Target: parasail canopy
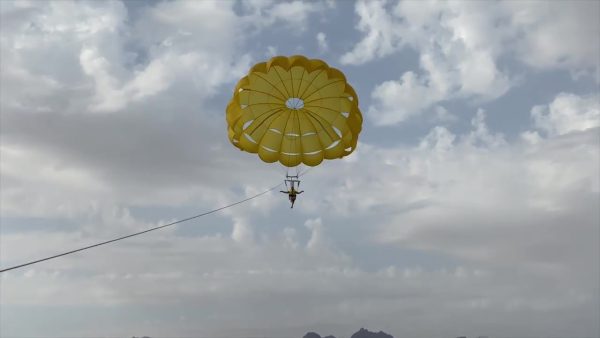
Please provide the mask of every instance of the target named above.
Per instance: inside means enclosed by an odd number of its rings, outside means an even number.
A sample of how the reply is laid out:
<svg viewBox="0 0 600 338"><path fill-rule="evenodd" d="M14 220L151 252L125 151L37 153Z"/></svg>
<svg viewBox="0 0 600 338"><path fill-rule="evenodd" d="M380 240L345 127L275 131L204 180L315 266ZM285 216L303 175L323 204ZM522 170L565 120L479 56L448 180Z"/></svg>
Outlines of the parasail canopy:
<svg viewBox="0 0 600 338"><path fill-rule="evenodd" d="M358 106L358 98L354 90L347 82L342 72L329 66L323 61L302 56L276 56L265 62L258 63L250 69L248 75L240 79L226 110L229 138L233 145L242 150L252 153L257 153L262 160L269 163L278 161L285 166L292 167L302 164L315 167L325 159L343 158L355 150L362 124L362 116Z"/></svg>

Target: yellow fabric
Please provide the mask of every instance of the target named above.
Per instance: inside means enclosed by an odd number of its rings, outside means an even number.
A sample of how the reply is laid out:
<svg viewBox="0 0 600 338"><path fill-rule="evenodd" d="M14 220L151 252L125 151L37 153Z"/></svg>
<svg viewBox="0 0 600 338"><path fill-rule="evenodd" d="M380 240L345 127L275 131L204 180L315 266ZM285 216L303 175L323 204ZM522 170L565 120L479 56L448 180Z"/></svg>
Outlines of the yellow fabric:
<svg viewBox="0 0 600 338"><path fill-rule="evenodd" d="M303 56L276 56L265 62L259 63L252 67L248 75L239 80L231 100L226 109L226 118L228 125L228 136L233 145L242 150L252 153L257 153L262 160L269 163L278 161L285 166L293 167L303 163L309 166L315 166L321 163L323 159L333 159L347 156L355 150L362 125L362 116L358 106L358 98L354 90L347 82L343 73L320 60L307 58ZM300 99L304 105L290 108L286 105L289 99Z"/></svg>

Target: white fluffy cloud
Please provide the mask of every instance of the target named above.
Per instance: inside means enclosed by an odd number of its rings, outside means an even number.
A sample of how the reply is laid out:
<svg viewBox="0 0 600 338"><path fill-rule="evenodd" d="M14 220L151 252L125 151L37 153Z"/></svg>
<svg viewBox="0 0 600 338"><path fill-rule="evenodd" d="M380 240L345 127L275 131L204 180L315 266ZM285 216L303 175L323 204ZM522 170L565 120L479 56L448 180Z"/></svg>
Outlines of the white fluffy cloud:
<svg viewBox="0 0 600 338"><path fill-rule="evenodd" d="M393 124L402 121L428 107L442 98L444 94L440 92L436 93L421 79L413 72L405 72L399 81L386 81L375 87L371 95L376 104L369 107L368 115L376 124L383 125Z"/></svg>
<svg viewBox="0 0 600 338"><path fill-rule="evenodd" d="M216 87L238 76L249 64L248 56L231 58L237 43L236 34L242 29L229 3L207 2L160 3L146 10L145 15L133 22L127 21L127 10L121 2L114 2L102 4L59 2L34 5L22 8L20 3L9 4L3 11L3 17L23 16L22 21L3 20L2 55L2 68L12 70L2 77L2 82L14 84L2 86L3 105L20 107L30 110L41 102L31 102L28 91L15 91L16 88L39 87L46 83L42 90L55 95L41 98L47 101L57 101L56 96L63 98L62 104L55 103L47 108L79 113L89 111L115 112L125 110L130 103L154 96L170 87L187 85L193 88L200 97L205 97L214 93ZM211 34L203 34L209 27L215 31ZM40 85L38 78L46 79ZM76 13L67 17L64 13Z"/></svg>
<svg viewBox="0 0 600 338"><path fill-rule="evenodd" d="M404 0L394 4L385 1L362 1L356 3L356 11L360 18L357 28L365 34L352 50L341 57L342 63L359 65L395 53L404 48L412 48L419 53L421 73L409 71L403 74L399 80L389 80L376 87L371 94L374 102L368 109L374 123L386 125L398 123L429 108L439 101L461 99L490 100L504 95L513 84L513 75L500 67L499 62L500 57L512 57L531 66L547 68L561 68L578 72L598 69L600 56L595 40L599 32L598 4L594 2L578 2L574 7L558 2L547 4L532 2L499 2L492 4L477 2L436 2L418 3ZM558 24L553 19L560 16ZM569 40L566 35L575 37Z"/></svg>
<svg viewBox="0 0 600 338"><path fill-rule="evenodd" d="M561 93L548 105L539 105L532 108L531 113L536 127L544 131L550 135L561 135L576 131L582 131L600 126L600 95L591 95L587 97L581 97L573 94Z"/></svg>
<svg viewBox="0 0 600 338"><path fill-rule="evenodd" d="M360 64L371 60L375 58L382 57L390 54L399 48L400 31L396 29L392 18L387 11L385 7L385 1L360 1L356 3L355 10L360 19L357 27L360 31L364 32L366 36L354 47L352 52L348 52L341 57L342 64Z"/></svg>

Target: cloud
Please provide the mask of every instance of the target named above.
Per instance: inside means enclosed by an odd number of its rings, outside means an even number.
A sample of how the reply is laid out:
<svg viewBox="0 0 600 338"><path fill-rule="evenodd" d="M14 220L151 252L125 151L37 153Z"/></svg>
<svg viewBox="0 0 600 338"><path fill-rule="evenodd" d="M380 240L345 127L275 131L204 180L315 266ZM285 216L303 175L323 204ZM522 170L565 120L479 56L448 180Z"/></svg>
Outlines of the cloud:
<svg viewBox="0 0 600 338"><path fill-rule="evenodd" d="M270 10L272 17L285 22L296 27L297 28L304 29L309 15L313 12L317 11L319 7L318 4L313 4L300 1L295 1L287 3L279 3L273 6Z"/></svg>
<svg viewBox="0 0 600 338"><path fill-rule="evenodd" d="M554 308L558 303L542 301L544 293L554 287L556 292L567 285L587 295L587 302L596 297L597 289L591 280L597 278L598 271L592 260L598 255L598 224L600 216L596 205L600 197L598 145L598 126L581 132L577 130L547 138L540 138L536 144L507 143L501 135L490 132L485 124L483 112L479 110L474 118L472 131L456 136L443 127L435 127L422 141L418 148L413 150L376 151L372 156L386 160L390 168L377 168L378 175L367 182L356 181L353 189L368 191L367 195L379 202L373 208L380 210L396 210L383 226L375 227L379 240L417 249L439 251L496 271L510 269L526 275L523 286L538 278L550 278L555 282L545 291L540 291L540 308ZM418 207L402 209L397 206L409 206L420 200L427 201ZM573 105L577 107L578 101L572 100Z"/></svg>
<svg viewBox="0 0 600 338"><path fill-rule="evenodd" d="M238 218L234 218L234 225L231 237L235 241L241 243L252 243L254 239L254 234L250 226L242 219Z"/></svg>
<svg viewBox="0 0 600 338"><path fill-rule="evenodd" d="M458 121L458 117L450 113L445 107L441 106L436 106L435 109L435 114L433 118L434 121L439 122L445 122L450 123Z"/></svg>
<svg viewBox="0 0 600 338"><path fill-rule="evenodd" d="M267 52L265 54L266 57L270 58L274 56L278 55L278 52L276 47L272 46L267 46Z"/></svg>
<svg viewBox="0 0 600 338"><path fill-rule="evenodd" d="M98 50L94 49L82 49L80 56L80 63L84 73L89 76L94 80L96 91L95 97L90 107L91 111L106 111L111 112L121 110L126 107L130 101L138 101L146 97L155 95L169 87L175 77L172 70L164 63L174 63L182 65L188 69L190 65L191 58L184 58L177 60L157 60L153 61L142 71L137 74L127 83L121 85L117 79L111 75L108 69L109 62L99 54Z"/></svg>
<svg viewBox="0 0 600 338"><path fill-rule="evenodd" d="M401 31L396 29L393 19L386 8L386 1L358 1L355 6L355 12L359 17L358 30L367 34L353 49L352 51L344 54L340 60L343 64L361 64L376 58L384 57L399 49Z"/></svg>
<svg viewBox="0 0 600 338"><path fill-rule="evenodd" d="M426 83L413 72L405 72L399 81L386 81L376 86L371 93L371 97L375 103L368 108L368 117L377 125L388 125L400 122L428 107L443 98L444 93L440 92L436 93L434 89L428 87Z"/></svg>
<svg viewBox="0 0 600 338"><path fill-rule="evenodd" d="M436 126L424 137L422 139L419 145L419 148L424 149L434 149L438 152L443 152L451 150L457 135L452 134L449 130L445 128L440 126Z"/></svg>
<svg viewBox="0 0 600 338"><path fill-rule="evenodd" d="M416 115L442 101L462 99L470 99L478 102L487 101L503 96L516 82L513 74L499 64L502 58L511 58L534 67L566 69L577 72L597 69L600 57L593 41L598 32L597 3L581 2L563 13L564 4L556 2L548 6L532 3L498 2L491 6L475 2L416 3L408 1L400 1L395 6L385 1L356 2L355 9L360 18L357 29L365 34L351 51L343 55L340 61L344 64L358 65L398 53L407 47L419 52L419 63L421 72L407 71L397 80L388 80L375 87L371 94L373 102L369 108L373 123L381 125L396 124ZM570 40L568 46L562 43L561 34L577 37ZM557 26L552 19L558 11L562 13ZM581 25L580 22L589 22L591 26ZM555 30L561 30L560 34L555 34Z"/></svg>
<svg viewBox="0 0 600 338"><path fill-rule="evenodd" d="M317 33L316 37L319 49L321 52L325 52L329 49L328 44L326 38L326 34L322 32L318 32L320 33Z"/></svg>
<svg viewBox="0 0 600 338"><path fill-rule="evenodd" d="M489 48L494 56L505 53L514 54L520 60L533 67L579 69L598 68L598 50L592 42L600 31L600 24L598 20L598 4L594 2L582 1L569 6L559 2L544 4L533 2L516 2L506 1L498 2L491 6L483 6L477 3L438 3L431 0L418 6L413 3L400 1L393 6L387 1L356 2L355 10L360 19L357 29L366 35L355 47L353 51L345 54L342 58L342 62L348 64L360 64L392 54L408 44L420 50L424 43L428 43L422 34L436 32L446 37L433 39L448 44L447 38L452 38L455 43L462 43L469 49L479 46ZM556 20L557 13L561 13L560 18Z"/></svg>
<svg viewBox="0 0 600 338"><path fill-rule="evenodd" d="M75 5L65 2L23 9L12 5L3 6L3 15L10 19L16 13L24 17L21 21L2 20L2 69L11 70L2 74L2 152L19 152L13 163L23 168L41 168L73 178L79 175L99 184L117 189L135 199L146 195L136 189L143 187L134 182L154 181L154 189L163 183L172 187L173 179L194 176L199 177L197 187L211 181L205 169L221 160L206 161L219 155L225 148L226 140L219 138L224 122L216 110L208 106L207 101L222 84L232 82L249 67L249 56L232 52L237 49L235 35L241 28L230 5L218 2L186 3L163 3L143 8L140 15L127 20L127 12L121 3ZM16 170L3 175L4 181L15 181L15 195L28 196L25 189L37 189ZM193 193L172 195L173 191L165 186L161 193L168 200L179 201L182 196L192 197ZM73 196L72 202L86 200L84 196L70 190L62 196ZM60 199L51 198L39 202L55 208ZM64 17L64 12L72 6L76 19ZM56 179L48 178L45 183L56 186ZM40 199L54 195L50 186L47 195L42 194ZM14 205L24 209L26 203L22 200ZM204 34L208 27L216 31L212 34ZM189 148L191 144L212 146ZM230 163L223 166L236 170Z"/></svg>
<svg viewBox="0 0 600 338"><path fill-rule="evenodd" d="M531 113L535 126L550 135L561 135L576 131L582 131L600 126L600 98L597 94L583 97L567 93L561 93L548 105L539 105L532 108Z"/></svg>
<svg viewBox="0 0 600 338"><path fill-rule="evenodd" d="M319 2L287 1L289 2L277 2L270 0L243 1L242 6L245 10L243 17L243 21L247 22L252 27L260 29L264 29L276 24L280 24L291 30L292 33L299 34L307 29L310 17L331 7Z"/></svg>
<svg viewBox="0 0 600 338"><path fill-rule="evenodd" d="M507 2L503 4L511 13L511 20L517 32L522 37L516 41L516 51L518 58L533 68L549 69L560 68L574 71L596 69L600 68L600 51L597 47L597 37L600 33L600 3L593 1L579 1L569 5L559 2L547 4L532 2Z"/></svg>
<svg viewBox="0 0 600 338"><path fill-rule="evenodd" d="M143 15L127 21L127 10L120 2L101 5L85 4L78 6L68 3L45 4L23 14L28 25L18 25L11 22L3 23L3 69L13 69L10 73L3 75L3 82L15 84L10 86L2 86L3 104L29 109L42 103L49 109L76 113L95 112L115 112L131 109L130 104L151 98L168 89L177 90L184 86L194 89L198 97L204 98L214 95L217 87L238 77L249 65L249 57L245 55L232 56L237 44L236 34L243 29L229 5L215 2L187 3L161 3L145 9ZM28 92L12 91L19 87L32 87L53 94L40 98L42 102L31 102ZM74 15L66 18L63 14L72 10ZM209 27L215 31L211 34L203 34ZM19 9L9 9L5 16ZM46 80L39 84L38 77Z"/></svg>
<svg viewBox="0 0 600 338"><path fill-rule="evenodd" d="M8 311L23 306L39 307L45 304L77 310L97 303L110 310L131 309L149 319L148 330L162 334L200 335L262 333L273 335L304 333L307 327L342 333L359 323L403 335L446 332L546 335L551 333L589 335L595 331L597 288L597 202L599 198L597 128L541 137L538 143L510 143L487 126L483 109L473 113L471 130L458 135L441 126L434 127L416 146L388 149L372 144L359 145L360 160L332 162L309 173L304 179L305 191L292 218L284 196L253 200L251 205L229 210L221 217L201 219L196 228L215 226L216 230L185 236L182 227L150 234L132 240L3 275L3 307ZM2 193L2 205L19 211L35 193L54 203L39 209L37 216L71 221L85 226L20 232L13 229L3 236L3 262L17 262L55 253L60 248L78 247L115 236L166 223L162 220L145 221L131 211L136 205L145 207L177 205L223 205L240 198L237 193L211 187L205 178L197 187L171 180L150 180L159 188L142 189L149 180L134 180L122 190L114 184L98 183L97 166L63 167L53 153L27 151L11 145L3 145L3 178L13 182ZM342 245L347 242L373 252L390 247L453 258L461 263L430 267L392 255L391 261L368 266L359 264L362 254ZM127 320L114 322L100 333L116 335L140 326L142 322L126 314ZM90 335L93 326L55 328L41 323L39 329L64 334ZM185 314L186 321L168 321L161 319L165 310ZM68 213L54 213L60 203L78 201ZM24 332L17 322L5 321L2 330ZM257 182L247 183L243 196L260 190ZM491 316L500 324L480 325L467 323L482 323ZM132 199L131 189L143 191L143 198ZM102 114L91 116L100 120L115 116ZM18 201L13 189L24 191ZM220 175L233 175L223 166ZM577 107L582 98L569 101ZM390 255L376 256L376 263ZM57 313L58 323L67 318ZM38 169L43 175L31 175Z"/></svg>
<svg viewBox="0 0 600 338"><path fill-rule="evenodd" d="M540 137L535 145L519 141L509 142L486 125L484 112L478 109L472 121L472 130L462 134L454 134L444 127L435 126L416 148L384 149L376 147L361 155L361 160L352 164L355 175L347 174L340 168L335 168L343 178L341 188L333 182L335 191L323 197L338 215L363 215L362 226L367 227L366 236L385 243L392 243L403 247L448 255L493 274L496 281L502 283L502 271L511 271L516 280L510 283L517 288L502 301L497 288L489 284L484 294L493 296L475 300L467 306L481 307L487 313L498 305L510 313L525 311L527 318L534 318L537 311L559 311L560 306L591 309L598 296L598 270L594 260L598 255L598 224L600 220L597 205L600 198L598 135L598 127L573 129ZM580 112L572 120L582 123L588 119L582 105L588 98L574 96L563 110ZM555 329L576 328L571 319L563 320ZM568 298L560 300L555 295L566 289L574 290ZM552 102L561 101L565 94L559 94ZM595 325L588 327L591 333L598 329Z"/></svg>

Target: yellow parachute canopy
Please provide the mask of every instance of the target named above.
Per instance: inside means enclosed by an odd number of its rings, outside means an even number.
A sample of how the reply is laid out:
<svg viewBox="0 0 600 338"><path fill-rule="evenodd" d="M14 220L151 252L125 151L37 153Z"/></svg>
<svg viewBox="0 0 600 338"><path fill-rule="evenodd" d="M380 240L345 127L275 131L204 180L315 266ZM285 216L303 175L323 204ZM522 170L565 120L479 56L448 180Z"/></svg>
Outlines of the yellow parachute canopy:
<svg viewBox="0 0 600 338"><path fill-rule="evenodd" d="M362 124L362 116L358 106L358 98L354 90L347 82L341 71L330 67L323 61L302 56L276 56L265 62L259 63L252 67L247 76L240 79L226 110L226 118L228 125L228 136L233 145L242 150L252 153L257 153L262 160L269 163L278 161L285 166L293 167L303 163L309 166L315 166L321 163L323 159L341 158L353 152L356 147Z"/></svg>

